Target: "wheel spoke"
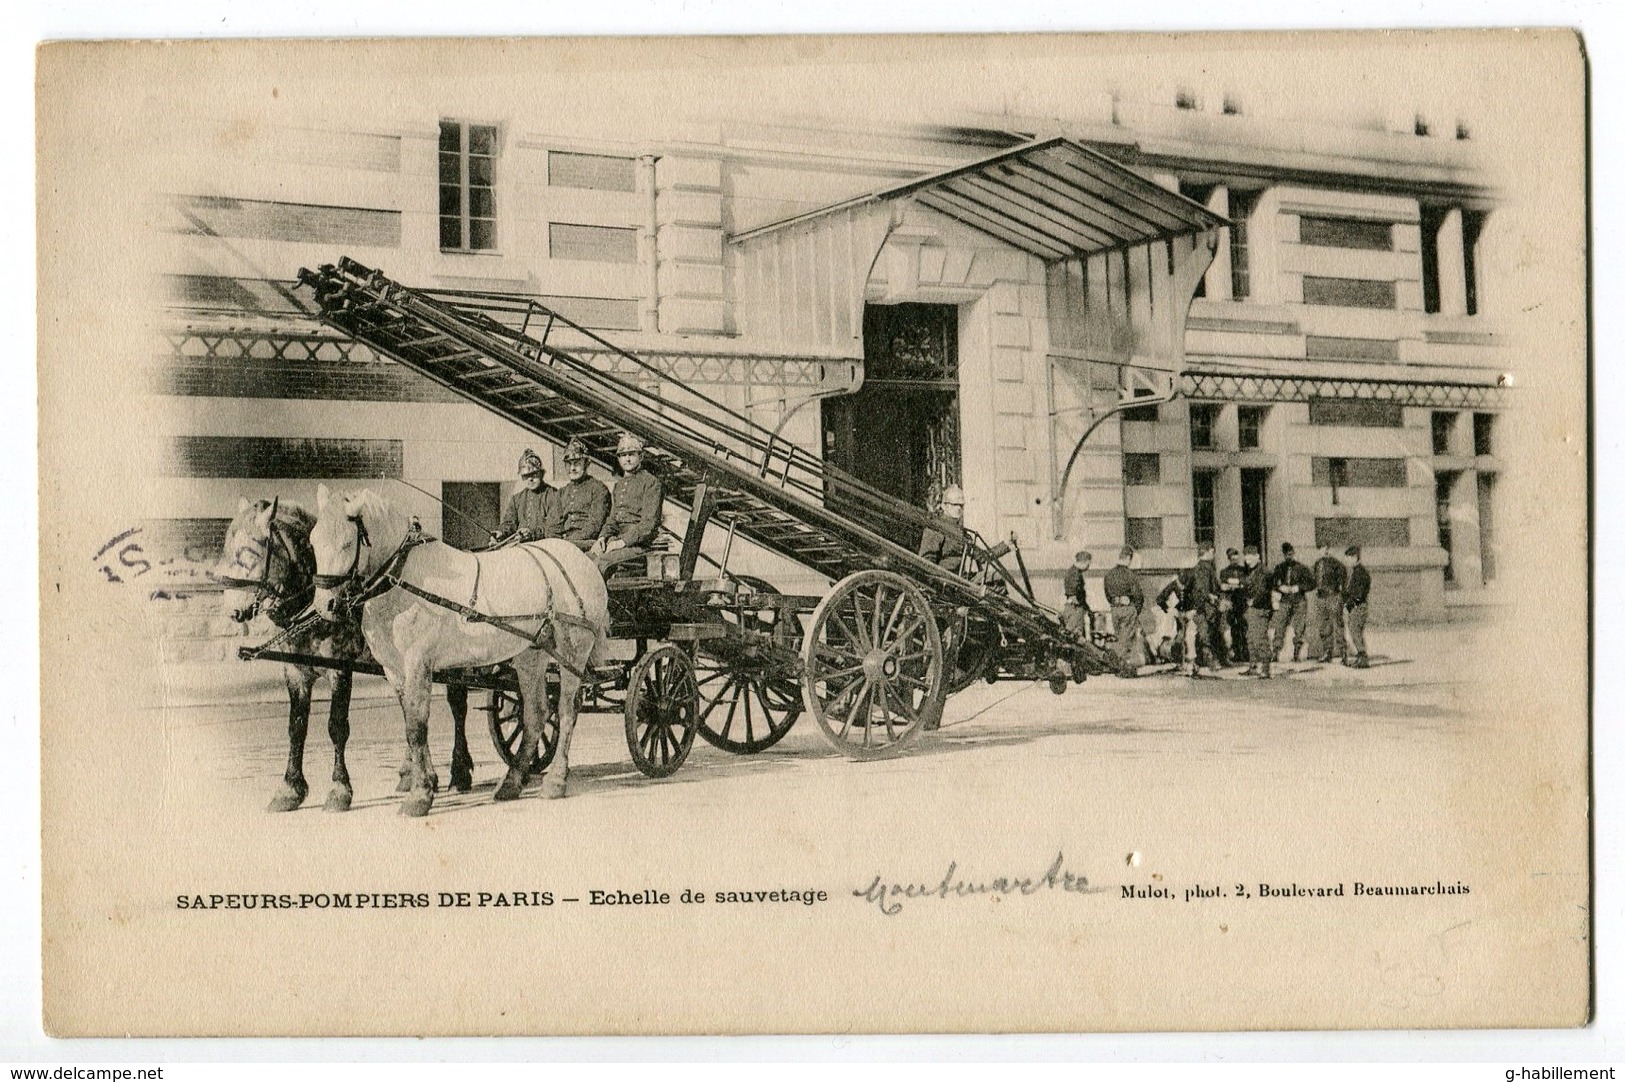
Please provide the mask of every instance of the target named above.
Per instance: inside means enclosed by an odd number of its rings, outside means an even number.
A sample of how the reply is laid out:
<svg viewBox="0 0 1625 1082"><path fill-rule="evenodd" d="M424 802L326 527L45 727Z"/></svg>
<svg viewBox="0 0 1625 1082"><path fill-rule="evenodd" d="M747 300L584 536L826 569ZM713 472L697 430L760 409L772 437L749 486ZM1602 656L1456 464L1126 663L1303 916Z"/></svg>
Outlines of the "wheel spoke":
<svg viewBox="0 0 1625 1082"><path fill-rule="evenodd" d="M765 686L761 684L753 684L753 688L761 704L770 734L777 732L779 727L769 706Z"/></svg>
<svg viewBox="0 0 1625 1082"><path fill-rule="evenodd" d="M926 614L920 614L905 629L894 637L887 639L888 643L899 645L906 644L911 637L925 626Z"/></svg>
<svg viewBox="0 0 1625 1082"><path fill-rule="evenodd" d="M847 621L843 615L831 609L829 616L830 627L836 627L846 636L847 642L856 645L859 651L867 652L869 646L864 636ZM861 612L858 617L861 626Z"/></svg>
<svg viewBox="0 0 1625 1082"><path fill-rule="evenodd" d="M919 721L919 716L914 708L908 693L892 697L888 700L893 704L899 714L911 725Z"/></svg>
<svg viewBox="0 0 1625 1082"><path fill-rule="evenodd" d="M900 615L909 599L906 593L900 592L897 600L887 620L884 631L877 641L882 642L892 641L892 632Z"/></svg>
<svg viewBox="0 0 1625 1082"><path fill-rule="evenodd" d="M740 696L740 688L737 682L733 684L734 694L730 702L724 724L720 734L725 740L731 730Z"/></svg>

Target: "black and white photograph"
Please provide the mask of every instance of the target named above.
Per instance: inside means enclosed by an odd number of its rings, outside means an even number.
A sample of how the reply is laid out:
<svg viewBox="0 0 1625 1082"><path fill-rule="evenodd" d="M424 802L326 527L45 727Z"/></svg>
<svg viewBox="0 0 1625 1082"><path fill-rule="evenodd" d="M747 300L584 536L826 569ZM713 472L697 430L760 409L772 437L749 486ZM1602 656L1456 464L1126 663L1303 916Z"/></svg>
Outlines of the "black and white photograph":
<svg viewBox="0 0 1625 1082"><path fill-rule="evenodd" d="M51 1036L606 1035L1578 1027L1591 1016L1587 261L1584 50L1572 31L65 43L41 47L38 81L44 1027Z"/></svg>

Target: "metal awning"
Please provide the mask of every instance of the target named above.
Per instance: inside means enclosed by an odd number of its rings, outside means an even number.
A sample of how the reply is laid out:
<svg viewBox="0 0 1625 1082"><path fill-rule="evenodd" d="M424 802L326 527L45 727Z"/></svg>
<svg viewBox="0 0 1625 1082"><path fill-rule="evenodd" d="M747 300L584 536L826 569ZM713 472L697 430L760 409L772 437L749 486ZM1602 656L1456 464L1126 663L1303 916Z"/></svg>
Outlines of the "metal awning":
<svg viewBox="0 0 1625 1082"><path fill-rule="evenodd" d="M972 163L893 186L733 235L732 241L741 242L848 210L909 198L972 228L1048 261L1077 258L1151 242L1213 230L1229 223L1204 207L1071 140L1057 136L1019 146Z"/></svg>

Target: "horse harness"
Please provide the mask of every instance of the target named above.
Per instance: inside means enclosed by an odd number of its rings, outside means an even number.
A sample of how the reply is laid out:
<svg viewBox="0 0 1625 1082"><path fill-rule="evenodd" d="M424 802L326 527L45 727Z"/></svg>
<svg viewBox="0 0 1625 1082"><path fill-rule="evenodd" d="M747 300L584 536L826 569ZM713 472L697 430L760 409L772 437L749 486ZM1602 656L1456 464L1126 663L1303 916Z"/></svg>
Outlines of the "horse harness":
<svg viewBox="0 0 1625 1082"><path fill-rule="evenodd" d="M589 674L555 654L555 625L559 623L596 630L587 619L567 613L547 613L493 615L477 611L480 566L478 554L473 554L476 560L475 581L469 604L464 604L437 594L404 580L404 566L412 550L437 539L424 533L415 518L406 536L396 550L345 604L354 611L396 587L436 606L448 609L469 622L487 624L518 638L552 659L578 679L591 682ZM313 586L335 589L353 581L359 567L361 547L372 545L364 523L358 514L350 517L357 529L355 552L349 569L340 575L314 575ZM551 592L552 578L541 561L543 556L559 573L560 579L578 607L584 609L583 601L556 557L542 549L522 547L537 563ZM534 633L520 628L513 621L540 621Z"/></svg>
<svg viewBox="0 0 1625 1082"><path fill-rule="evenodd" d="M265 543L265 556L258 579L243 579L219 576L219 581L232 588L253 590L255 594L254 609L258 609L266 598L275 602L266 614L277 627L285 629L293 625L297 616L311 605L317 585L313 553L307 545L301 557L273 517ZM290 592L284 592L282 585L272 581L271 573L279 545L292 577L296 574L302 575L305 584Z"/></svg>

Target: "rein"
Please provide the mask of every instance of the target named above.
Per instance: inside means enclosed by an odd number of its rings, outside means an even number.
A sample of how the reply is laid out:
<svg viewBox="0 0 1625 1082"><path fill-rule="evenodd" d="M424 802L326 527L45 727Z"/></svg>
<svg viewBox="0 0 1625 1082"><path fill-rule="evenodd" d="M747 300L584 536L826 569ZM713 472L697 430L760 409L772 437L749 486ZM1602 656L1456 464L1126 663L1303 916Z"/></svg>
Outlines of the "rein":
<svg viewBox="0 0 1625 1082"><path fill-rule="evenodd" d="M437 539L426 535L415 523L397 549L344 604L354 613L368 602L396 588L401 589L433 605L450 610L470 622L487 624L525 641L532 648L548 655L579 679L590 679L587 673L557 656L552 650L555 624L565 623L584 628L594 627L589 621L571 614L546 612L529 614L490 615L404 580L404 566L412 549ZM363 546L372 547L364 522L357 514L351 517L357 528L355 551L349 569L342 574L314 575L313 585L337 590L354 581L360 564L360 553ZM544 555L559 572L566 587L579 605L583 603L563 567L550 552L526 548L536 561L551 594L552 581L539 559ZM518 627L513 621L541 621L534 633ZM479 558L476 554L476 595L479 570Z"/></svg>

